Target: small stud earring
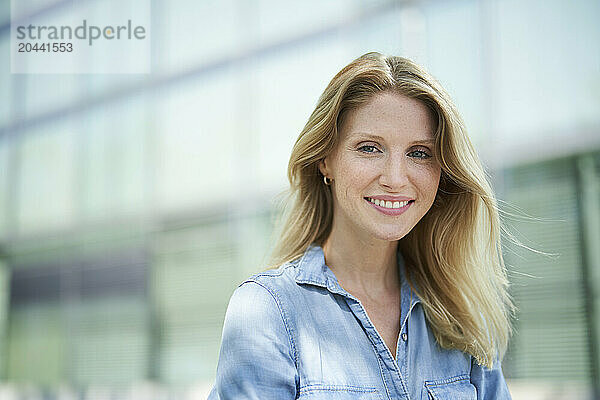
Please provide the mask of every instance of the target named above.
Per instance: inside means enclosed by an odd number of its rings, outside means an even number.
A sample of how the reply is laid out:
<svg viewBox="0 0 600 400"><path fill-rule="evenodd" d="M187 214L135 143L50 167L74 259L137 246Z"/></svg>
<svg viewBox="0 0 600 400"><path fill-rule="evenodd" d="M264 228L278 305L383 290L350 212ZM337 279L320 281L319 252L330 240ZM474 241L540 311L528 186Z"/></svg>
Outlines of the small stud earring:
<svg viewBox="0 0 600 400"><path fill-rule="evenodd" d="M328 186L331 185L332 181L332 179L325 176L323 176L324 184Z"/></svg>

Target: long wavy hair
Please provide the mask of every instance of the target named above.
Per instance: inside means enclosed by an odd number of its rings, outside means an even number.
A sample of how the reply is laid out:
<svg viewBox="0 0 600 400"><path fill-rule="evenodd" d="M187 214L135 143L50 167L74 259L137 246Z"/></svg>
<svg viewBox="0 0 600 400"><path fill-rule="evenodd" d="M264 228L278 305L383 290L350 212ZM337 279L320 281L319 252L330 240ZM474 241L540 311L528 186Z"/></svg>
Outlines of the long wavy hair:
<svg viewBox="0 0 600 400"><path fill-rule="evenodd" d="M434 151L442 171L439 187L432 207L410 232L399 241L399 248L406 262L408 281L421 299L427 319L440 347L457 349L472 355L480 365L491 367L496 359L504 354L511 331L510 319L513 306L507 291L508 284L500 243L501 225L496 200L481 163L467 134L464 123L450 97L437 81L420 66L405 58L371 52L358 58L345 67L331 80L294 145L288 166L289 194L276 231L277 238L269 265L277 266L300 257L312 242L323 245L331 230L333 217L333 201L329 186L324 185L317 165L335 149L339 139L338 131L347 112L363 105L379 93L388 91L419 100L432 111L437 120Z"/></svg>

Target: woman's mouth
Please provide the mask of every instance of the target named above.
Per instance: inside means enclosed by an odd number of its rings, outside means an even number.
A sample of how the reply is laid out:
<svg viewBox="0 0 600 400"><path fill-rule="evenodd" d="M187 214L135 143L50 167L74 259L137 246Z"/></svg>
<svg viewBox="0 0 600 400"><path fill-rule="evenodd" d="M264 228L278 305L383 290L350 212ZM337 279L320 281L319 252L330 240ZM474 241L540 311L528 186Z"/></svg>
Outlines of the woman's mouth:
<svg viewBox="0 0 600 400"><path fill-rule="evenodd" d="M389 215L399 215L406 211L415 200L396 201L392 201L375 199L368 197L363 198L370 203L375 209L384 214Z"/></svg>

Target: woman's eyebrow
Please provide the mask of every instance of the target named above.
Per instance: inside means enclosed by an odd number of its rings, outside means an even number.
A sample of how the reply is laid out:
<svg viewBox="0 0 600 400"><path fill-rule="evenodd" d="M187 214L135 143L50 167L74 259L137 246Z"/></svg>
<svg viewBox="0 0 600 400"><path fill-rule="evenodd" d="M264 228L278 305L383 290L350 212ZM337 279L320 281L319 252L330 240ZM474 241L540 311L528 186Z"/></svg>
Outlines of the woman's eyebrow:
<svg viewBox="0 0 600 400"><path fill-rule="evenodd" d="M435 143L435 139L423 139L421 140L417 140L412 142L413 144L417 144L426 145L424 144L432 145Z"/></svg>
<svg viewBox="0 0 600 400"><path fill-rule="evenodd" d="M386 140L380 136L364 132L354 132L349 136L354 137L359 137L367 139L372 139L376 140L383 141Z"/></svg>
<svg viewBox="0 0 600 400"><path fill-rule="evenodd" d="M353 132L350 136L354 138L354 137L358 137L367 139L371 139L381 141L386 141L383 137L376 135L364 132ZM432 145L435 143L435 139L431 138L426 138L428 139L419 139L412 141L411 140L411 145Z"/></svg>

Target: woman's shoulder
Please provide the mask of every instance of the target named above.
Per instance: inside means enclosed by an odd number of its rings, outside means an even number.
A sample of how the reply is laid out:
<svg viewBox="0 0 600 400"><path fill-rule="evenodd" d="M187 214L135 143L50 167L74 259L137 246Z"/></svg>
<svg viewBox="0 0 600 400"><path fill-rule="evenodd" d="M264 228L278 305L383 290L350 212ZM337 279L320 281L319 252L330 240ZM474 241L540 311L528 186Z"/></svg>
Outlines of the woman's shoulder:
<svg viewBox="0 0 600 400"><path fill-rule="evenodd" d="M324 259L318 248L311 246L301 256L273 268L266 269L252 275L240 283L233 294L230 303L230 307L234 304L240 305L244 308L243 304L251 305L255 301L271 307L271 312L264 310L271 318L273 308L277 307L284 318L295 319L299 311L312 306L317 302L322 302L323 298L315 293L311 285L317 285L327 287L328 282L323 270Z"/></svg>
<svg viewBox="0 0 600 400"><path fill-rule="evenodd" d="M251 286L255 288L254 290L260 290L256 287L262 287L273 295L284 295L295 289L296 283L296 270L298 262L294 261L292 262L287 262L277 267L264 270L254 274L242 281L238 287L238 289L244 286Z"/></svg>
<svg viewBox="0 0 600 400"><path fill-rule="evenodd" d="M241 332L272 332L265 335L282 335L289 338L289 343L293 342L291 338L291 325L296 314L293 302L295 281L294 265L290 262L276 268L262 271L251 276L240 283L231 296L225 317L224 332L234 332L234 337Z"/></svg>

